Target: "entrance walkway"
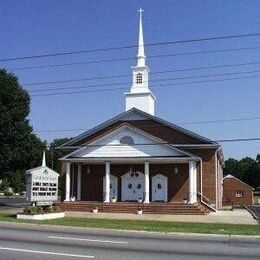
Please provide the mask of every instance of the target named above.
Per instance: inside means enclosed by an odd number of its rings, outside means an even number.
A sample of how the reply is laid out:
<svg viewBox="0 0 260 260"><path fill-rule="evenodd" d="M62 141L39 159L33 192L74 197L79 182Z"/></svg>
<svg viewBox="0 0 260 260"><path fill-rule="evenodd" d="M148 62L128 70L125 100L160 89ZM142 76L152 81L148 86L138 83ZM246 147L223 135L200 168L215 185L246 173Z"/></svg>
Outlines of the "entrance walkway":
<svg viewBox="0 0 260 260"><path fill-rule="evenodd" d="M136 215L138 214L112 213L97 213L97 214L86 212L66 212L66 216L75 217L97 218L106 219L116 219L139 220L148 220L171 221L181 222L214 223L238 224L250 224L254 225L258 223L247 210L243 209L236 209L231 211L223 211L213 212L207 215L168 215L150 214Z"/></svg>

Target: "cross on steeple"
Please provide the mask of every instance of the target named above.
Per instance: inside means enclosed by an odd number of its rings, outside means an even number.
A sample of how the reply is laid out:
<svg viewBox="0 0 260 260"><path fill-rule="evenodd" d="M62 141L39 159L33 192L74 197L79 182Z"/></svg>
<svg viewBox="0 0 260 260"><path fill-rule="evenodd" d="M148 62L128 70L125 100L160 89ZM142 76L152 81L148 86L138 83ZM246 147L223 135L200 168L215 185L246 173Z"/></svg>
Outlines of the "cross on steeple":
<svg viewBox="0 0 260 260"><path fill-rule="evenodd" d="M141 16L143 11L144 13L144 11L140 6L139 10L136 11L140 13Z"/></svg>

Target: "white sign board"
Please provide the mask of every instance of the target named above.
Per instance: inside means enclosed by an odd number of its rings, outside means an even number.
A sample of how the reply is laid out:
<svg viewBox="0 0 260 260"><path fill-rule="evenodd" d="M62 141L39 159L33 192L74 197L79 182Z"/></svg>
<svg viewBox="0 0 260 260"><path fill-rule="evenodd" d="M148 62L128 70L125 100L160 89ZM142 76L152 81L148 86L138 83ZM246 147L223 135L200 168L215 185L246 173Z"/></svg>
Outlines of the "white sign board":
<svg viewBox="0 0 260 260"><path fill-rule="evenodd" d="M49 205L51 205L49 204L58 200L58 182L59 174L48 167L46 166L43 166L29 170L26 172L27 176L26 181L26 194L27 200L31 202L35 202L38 204L40 204L44 202Z"/></svg>

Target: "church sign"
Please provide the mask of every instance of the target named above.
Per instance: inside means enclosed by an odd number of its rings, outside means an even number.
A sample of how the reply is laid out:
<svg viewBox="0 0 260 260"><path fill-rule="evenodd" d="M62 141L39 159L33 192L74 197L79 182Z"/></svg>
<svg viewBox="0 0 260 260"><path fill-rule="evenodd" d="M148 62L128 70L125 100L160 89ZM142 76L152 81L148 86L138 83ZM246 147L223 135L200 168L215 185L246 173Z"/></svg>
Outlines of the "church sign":
<svg viewBox="0 0 260 260"><path fill-rule="evenodd" d="M59 174L48 167L46 166L42 166L26 171L26 196L27 200L34 204L39 205L50 205L58 201L58 182Z"/></svg>

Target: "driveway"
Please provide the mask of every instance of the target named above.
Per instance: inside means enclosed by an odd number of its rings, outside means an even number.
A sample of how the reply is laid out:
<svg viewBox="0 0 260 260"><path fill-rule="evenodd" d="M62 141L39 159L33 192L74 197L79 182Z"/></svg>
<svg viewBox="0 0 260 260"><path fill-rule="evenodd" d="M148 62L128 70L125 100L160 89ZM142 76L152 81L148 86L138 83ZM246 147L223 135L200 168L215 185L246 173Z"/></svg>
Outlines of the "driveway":
<svg viewBox="0 0 260 260"><path fill-rule="evenodd" d="M254 206L249 206L248 209L249 209L256 220L260 221L260 205L256 205Z"/></svg>
<svg viewBox="0 0 260 260"><path fill-rule="evenodd" d="M0 206L24 206L30 204L26 201L25 197L0 197Z"/></svg>
<svg viewBox="0 0 260 260"><path fill-rule="evenodd" d="M0 197L0 212L14 213L14 214L22 210L25 206L29 205L29 204L24 197Z"/></svg>

